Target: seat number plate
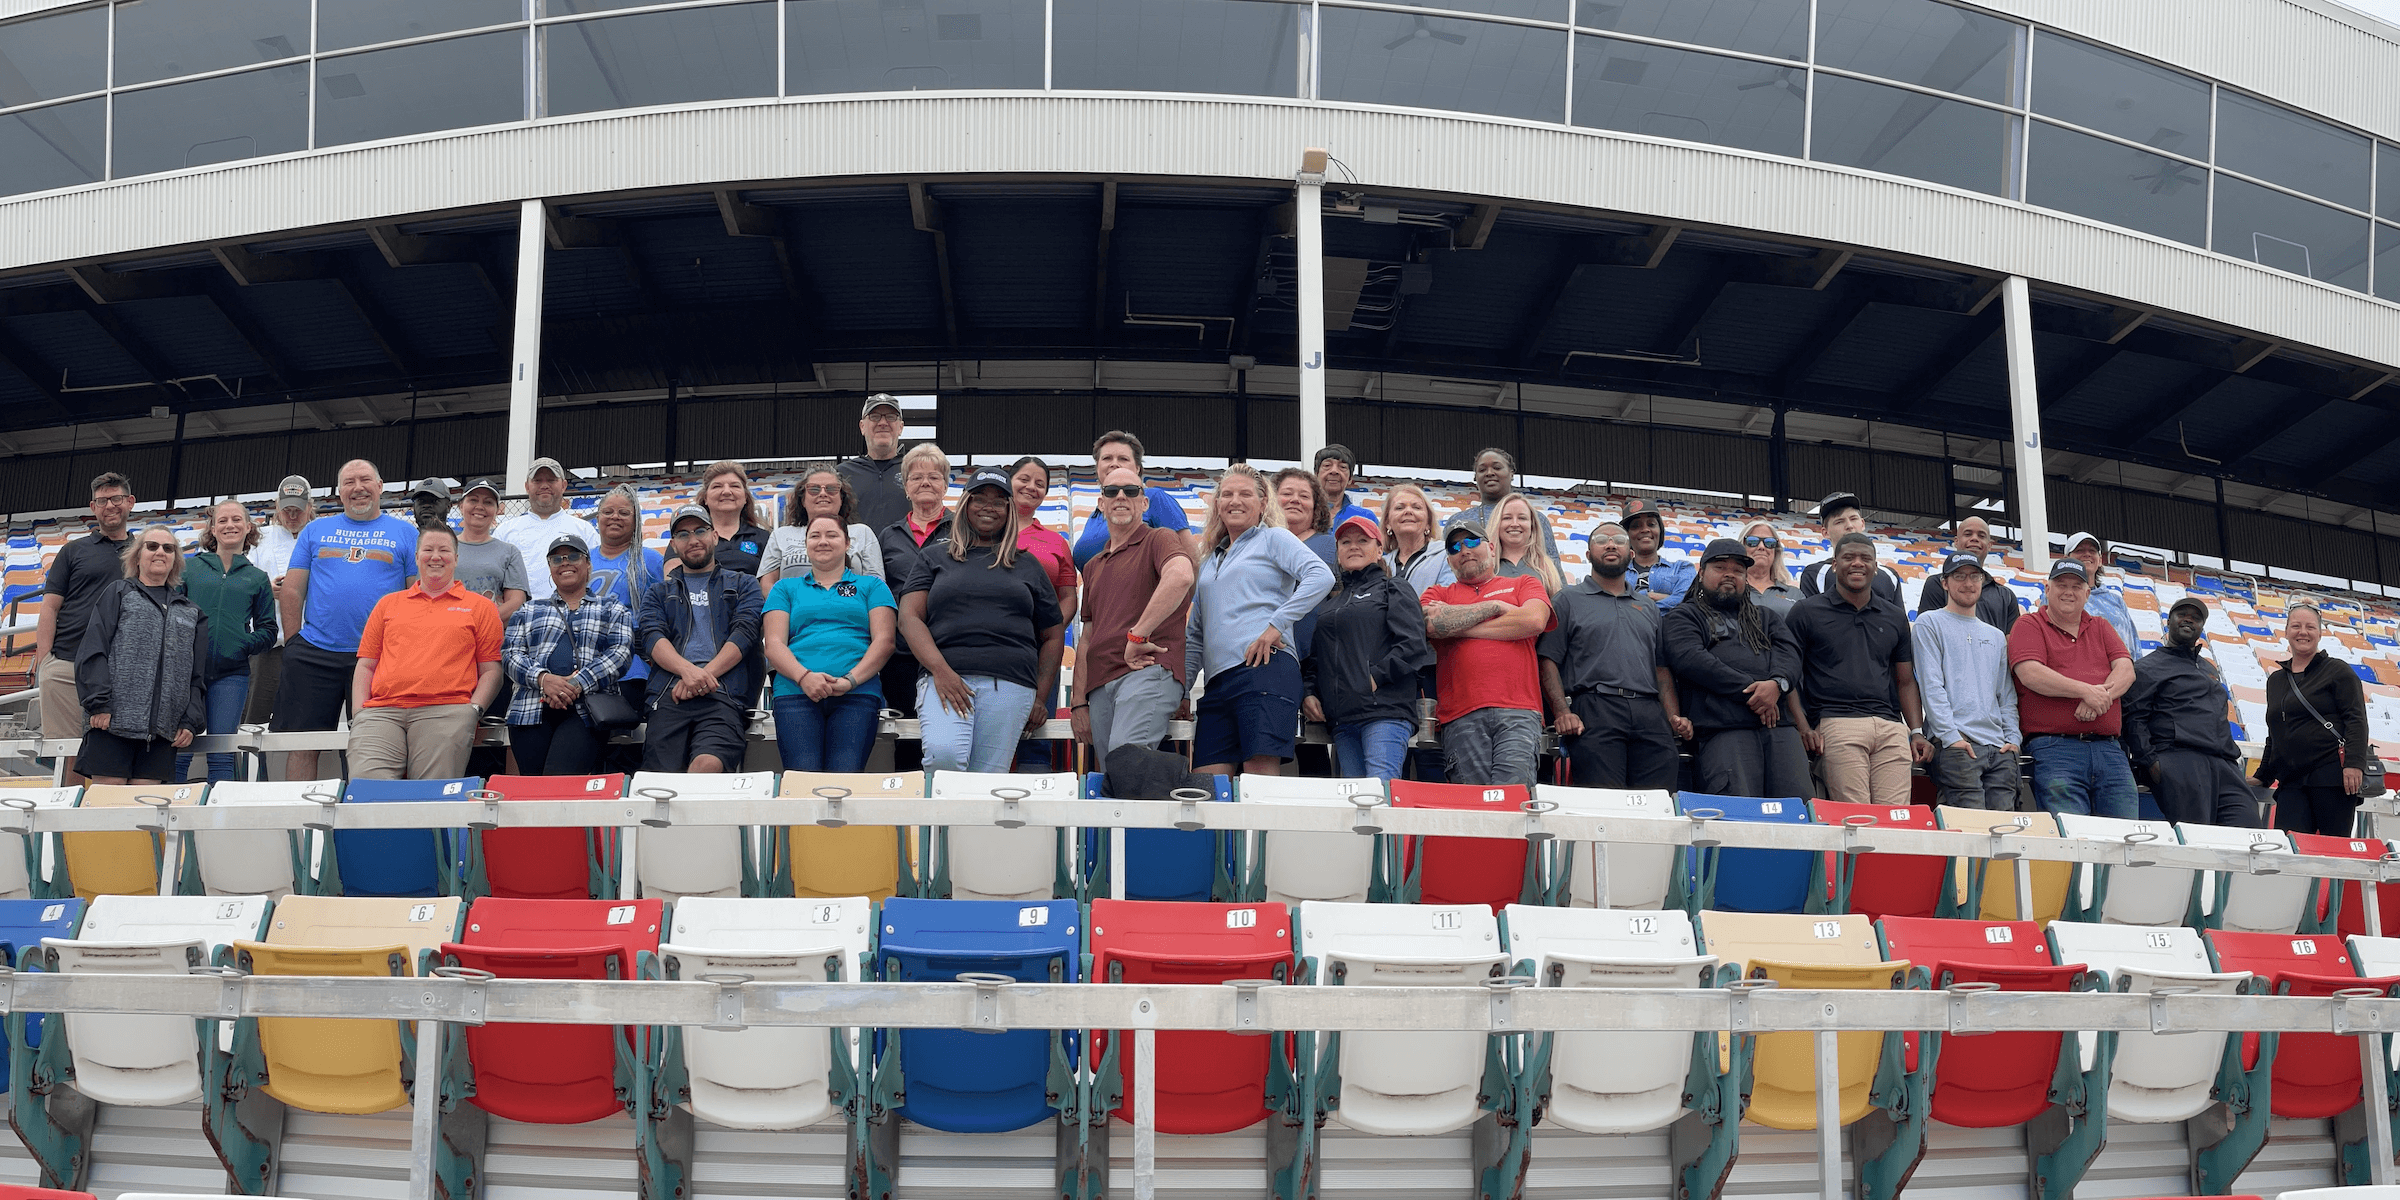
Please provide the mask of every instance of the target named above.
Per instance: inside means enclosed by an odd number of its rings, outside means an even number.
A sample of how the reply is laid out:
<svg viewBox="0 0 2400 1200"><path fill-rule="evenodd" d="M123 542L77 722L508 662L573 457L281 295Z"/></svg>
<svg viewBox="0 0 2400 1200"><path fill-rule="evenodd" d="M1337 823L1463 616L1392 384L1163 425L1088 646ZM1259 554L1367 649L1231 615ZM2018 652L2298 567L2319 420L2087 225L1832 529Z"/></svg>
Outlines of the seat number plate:
<svg viewBox="0 0 2400 1200"><path fill-rule="evenodd" d="M2173 940L2167 932L2150 932L2145 935L2145 943L2147 947L2157 949L2167 949L2172 947Z"/></svg>
<svg viewBox="0 0 2400 1200"><path fill-rule="evenodd" d="M1231 909L1225 913L1226 927L1234 929L1253 928L1257 923L1257 913L1255 909Z"/></svg>
<svg viewBox="0 0 2400 1200"><path fill-rule="evenodd" d="M634 921L637 910L636 906L628 905L613 906L608 910L607 923L611 925L621 925L630 924Z"/></svg>
<svg viewBox="0 0 2400 1200"><path fill-rule="evenodd" d="M1047 926L1049 914L1047 907L1037 906L1020 907L1018 914L1018 926L1023 927L1032 927Z"/></svg>
<svg viewBox="0 0 2400 1200"><path fill-rule="evenodd" d="M1485 789L1480 796L1483 803L1499 803L1506 799L1506 792L1502 789Z"/></svg>
<svg viewBox="0 0 2400 1200"><path fill-rule="evenodd" d="M1438 931L1449 931L1461 928L1461 914L1459 910L1451 909L1436 910L1431 915L1432 928Z"/></svg>
<svg viewBox="0 0 2400 1200"><path fill-rule="evenodd" d="M1628 917L1628 933L1635 935L1656 935L1659 931L1659 920L1653 916L1641 915Z"/></svg>
<svg viewBox="0 0 2400 1200"><path fill-rule="evenodd" d="M810 910L810 924L823 926L839 923L841 911L837 905L815 905Z"/></svg>
<svg viewBox="0 0 2400 1200"><path fill-rule="evenodd" d="M432 904L418 904L410 907L408 917L409 922L427 922L435 918L436 906Z"/></svg>
<svg viewBox="0 0 2400 1200"><path fill-rule="evenodd" d="M1842 933L1840 921L1820 921L1812 923L1812 933L1815 938L1822 939L1830 939L1839 938Z"/></svg>
<svg viewBox="0 0 2400 1200"><path fill-rule="evenodd" d="M1987 944L2008 944L2013 942L2013 929L2003 926L1995 926L1984 929Z"/></svg>
<svg viewBox="0 0 2400 1200"><path fill-rule="evenodd" d="M1780 815L1783 811L1783 804L1779 801L1767 801L1760 805L1761 814L1772 815Z"/></svg>
<svg viewBox="0 0 2400 1200"><path fill-rule="evenodd" d="M2291 944L2292 951L2295 955L2304 956L2314 956L2317 952L2315 942L2311 939L2294 939Z"/></svg>
<svg viewBox="0 0 2400 1200"><path fill-rule="evenodd" d="M64 914L64 904L54 904L43 907L41 919L45 923L59 920Z"/></svg>

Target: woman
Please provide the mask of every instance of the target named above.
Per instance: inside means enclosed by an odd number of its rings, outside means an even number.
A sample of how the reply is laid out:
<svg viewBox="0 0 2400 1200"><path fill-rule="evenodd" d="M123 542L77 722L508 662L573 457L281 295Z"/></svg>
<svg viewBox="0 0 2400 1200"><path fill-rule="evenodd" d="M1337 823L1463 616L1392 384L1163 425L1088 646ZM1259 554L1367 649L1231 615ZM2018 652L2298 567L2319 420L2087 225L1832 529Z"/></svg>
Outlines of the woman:
<svg viewBox="0 0 2400 1200"><path fill-rule="evenodd" d="M1386 493L1381 522L1385 538L1385 564L1393 576L1414 596L1420 596L1426 587L1455 582L1437 536L1439 525L1426 492L1417 484L1404 482L1392 485Z"/></svg>
<svg viewBox="0 0 2400 1200"><path fill-rule="evenodd" d="M1784 562L1784 550L1777 527L1770 520L1754 519L1741 530L1741 541L1753 561L1748 577L1752 593L1760 605L1782 616L1787 616L1802 597L1796 579Z"/></svg>
<svg viewBox="0 0 2400 1200"><path fill-rule="evenodd" d="M1063 654L1064 624L1043 565L1017 548L1018 518L1010 476L990 467L976 473L968 482L946 544L927 544L900 591L899 627L921 669L917 699L925 767L938 770L1007 772L1023 734L1039 727L1051 714L1036 705L1036 697L1054 695Z"/></svg>
<svg viewBox="0 0 2400 1200"><path fill-rule="evenodd" d="M661 552L641 544L640 495L629 485L619 485L603 497L595 513L594 524L600 535L600 545L591 555L590 592L610 594L634 614L638 627L639 605L650 584L664 577L667 568ZM633 653L618 683L618 690L635 712L647 712L648 663L643 655Z"/></svg>
<svg viewBox="0 0 2400 1200"><path fill-rule="evenodd" d="M1307 472L1295 467L1278 471L1272 479L1274 501L1284 526L1330 568L1335 562L1335 545L1330 532L1332 511L1326 502L1316 480Z"/></svg>
<svg viewBox="0 0 2400 1200"><path fill-rule="evenodd" d="M1327 723L1332 732L1334 773L1341 777L1398 778L1417 721L1417 671L1430 659L1421 607L1405 586L1394 579L1380 558L1382 535L1371 518L1354 514L1335 529L1339 573L1332 591L1316 610L1317 627L1311 655L1302 665L1308 691L1302 707L1309 720Z"/></svg>
<svg viewBox="0 0 2400 1200"><path fill-rule="evenodd" d="M1563 578L1559 567L1544 548L1538 532L1541 521L1527 497L1511 491L1497 502L1493 510L1493 532L1496 550L1495 571L1501 575L1529 575L1539 579L1549 595L1555 597L1563 590Z"/></svg>
<svg viewBox="0 0 2400 1200"><path fill-rule="evenodd" d="M700 503L709 513L718 537L717 566L755 576L771 533L760 525L760 514L743 465L731 460L722 460L709 466L701 476Z"/></svg>
<svg viewBox="0 0 2400 1200"><path fill-rule="evenodd" d="M76 686L90 725L78 753L78 767L93 784L164 783L174 766L175 751L189 746L194 734L206 726L208 665L211 643L207 617L192 599L177 592L185 564L173 529L154 524L127 540L122 579L99 594L88 617L76 660Z"/></svg>
<svg viewBox="0 0 2400 1200"><path fill-rule="evenodd" d="M838 514L812 516L805 528L808 568L788 574L776 584L764 607L763 632L766 659L775 674L772 705L782 763L787 771L862 773L878 735L883 696L878 676L896 641L897 606L886 582L853 566L850 527Z"/></svg>
<svg viewBox="0 0 2400 1200"><path fill-rule="evenodd" d="M508 618L503 637L502 669L515 686L507 708L510 742L519 772L529 775L588 775L598 770L608 739L594 724L585 696L615 691L631 657L636 623L633 612L610 590L593 589L591 555L572 541L550 547L543 569L556 585L553 596L527 602Z"/></svg>
<svg viewBox="0 0 2400 1200"><path fill-rule="evenodd" d="M912 448L901 457L901 483L911 508L902 518L877 533L888 584L905 585L927 545L943 545L949 539L953 518L945 506L952 472L948 458L936 444L928 442ZM884 668L881 685L887 705L908 717L917 717L916 702L920 668L905 638L894 649ZM902 742L897 749L896 769L916 769L909 760L917 752L914 746Z"/></svg>
<svg viewBox="0 0 2400 1200"><path fill-rule="evenodd" d="M1205 690L1198 705L1193 758L1209 774L1231 774L1237 765L1246 773L1273 774L1293 755L1302 681L1291 628L1312 611L1333 585L1333 572L1286 527L1269 519L1270 490L1257 471L1243 463L1227 468L1212 498L1201 541L1203 556L1195 583L1187 629L1187 680L1206 672Z"/></svg>
<svg viewBox="0 0 2400 1200"><path fill-rule="evenodd" d="M2275 828L2348 839L2361 798L2364 764L2371 753L2361 681L2348 664L2321 650L2324 618L2314 603L2295 599L2286 613L2285 634L2291 657L2266 682L2266 740L2255 776L2259 783L2275 788Z"/></svg>
<svg viewBox="0 0 2400 1200"><path fill-rule="evenodd" d="M1042 525L1037 516L1038 509L1047 497L1051 486L1051 470L1041 458L1025 455L1010 467L1012 493L1019 519L1018 549L1035 555L1043 565L1059 600L1062 619L1071 620L1075 612L1079 578L1068 545L1062 536Z"/></svg>
<svg viewBox="0 0 2400 1200"><path fill-rule="evenodd" d="M856 493L848 481L830 465L811 469L792 489L785 522L774 531L762 557L759 577L762 589L770 593L783 576L807 572L811 562L806 549L805 527L819 516L834 516L845 528L849 551L846 561L849 569L881 580L885 574L880 545L874 531L856 521Z"/></svg>
<svg viewBox="0 0 2400 1200"><path fill-rule="evenodd" d="M207 733L237 733L248 700L252 658L273 647L278 633L272 580L241 553L259 544L262 533L240 501L227 500L215 506L198 537L199 550L188 557L179 590L196 604L208 620L211 633L206 700ZM208 755L208 779L213 782L235 780L237 755L227 752ZM178 754L172 779L187 779L191 755Z"/></svg>

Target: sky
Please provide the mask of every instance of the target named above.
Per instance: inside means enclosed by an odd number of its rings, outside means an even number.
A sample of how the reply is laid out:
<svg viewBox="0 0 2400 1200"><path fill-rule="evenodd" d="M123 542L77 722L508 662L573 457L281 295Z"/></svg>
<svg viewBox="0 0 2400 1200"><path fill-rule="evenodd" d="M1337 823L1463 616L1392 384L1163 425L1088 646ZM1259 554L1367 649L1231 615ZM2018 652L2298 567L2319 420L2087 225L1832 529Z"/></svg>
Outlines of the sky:
<svg viewBox="0 0 2400 1200"><path fill-rule="evenodd" d="M2338 0L2348 7L2364 12L2395 24L2400 24L2400 0Z"/></svg>

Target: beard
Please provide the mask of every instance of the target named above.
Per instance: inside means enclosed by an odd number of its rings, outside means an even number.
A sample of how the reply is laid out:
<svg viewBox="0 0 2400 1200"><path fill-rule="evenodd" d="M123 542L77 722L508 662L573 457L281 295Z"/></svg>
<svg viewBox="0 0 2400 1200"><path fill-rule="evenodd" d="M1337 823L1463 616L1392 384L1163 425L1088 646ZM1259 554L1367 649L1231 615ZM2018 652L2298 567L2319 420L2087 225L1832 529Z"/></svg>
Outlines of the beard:
<svg viewBox="0 0 2400 1200"><path fill-rule="evenodd" d="M1625 563L1621 562L1612 564L1596 560L1592 564L1591 569L1593 574L1606 579L1614 579L1623 577L1627 569Z"/></svg>
<svg viewBox="0 0 2400 1200"><path fill-rule="evenodd" d="M1709 591L1705 592L1708 601L1713 607L1726 612L1738 611L1747 599L1747 589L1746 585L1741 589L1732 591L1730 595L1717 591Z"/></svg>

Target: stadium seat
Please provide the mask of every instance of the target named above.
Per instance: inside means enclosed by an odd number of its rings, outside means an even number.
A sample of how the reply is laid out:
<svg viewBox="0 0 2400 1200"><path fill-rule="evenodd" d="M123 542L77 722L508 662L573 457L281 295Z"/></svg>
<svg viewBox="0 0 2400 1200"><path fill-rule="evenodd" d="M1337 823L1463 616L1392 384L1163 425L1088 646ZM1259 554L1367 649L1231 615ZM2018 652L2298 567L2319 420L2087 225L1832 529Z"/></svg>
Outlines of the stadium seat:
<svg viewBox="0 0 2400 1200"><path fill-rule="evenodd" d="M1565 901L1570 907L1651 910L1683 906L1684 881L1675 869L1677 851L1674 846L1600 841L1596 842L1561 842L1556 849L1548 903L1560 903L1560 884L1565 884ZM1541 784L1534 786L1534 799L1556 804L1559 813L1584 815L1668 818L1681 814L1674 797L1665 791L1619 790ZM1607 904L1599 904L1594 885L1604 853L1608 886Z"/></svg>
<svg viewBox="0 0 2400 1200"><path fill-rule="evenodd" d="M458 846L466 831L430 829L346 830L337 827L330 835L334 852L320 865L322 891L351 896L418 896L458 895L462 885L458 870ZM342 804L394 802L462 802L483 784L478 777L443 780L348 780L343 793Z"/></svg>
<svg viewBox="0 0 2400 1200"><path fill-rule="evenodd" d="M1488 1035L1474 1032L1353 1031L1326 1034L1316 1061L1316 1109L1353 1129L1380 1135L1444 1134L1474 1124L1482 1114ZM1361 905L1313 901L1302 904L1299 918L1304 981L1319 986L1374 987L1473 987L1506 973L1508 956L1499 940L1496 914L1483 905Z"/></svg>
<svg viewBox="0 0 2400 1200"><path fill-rule="evenodd" d="M264 894L279 899L292 893L313 891L306 836L302 831L264 830L203 830L191 832L186 867L196 872L200 892L210 895ZM208 807L279 807L310 814L310 820L319 819L324 808L310 796L338 800L343 786L339 778L313 781L263 782L232 781L210 784L202 802Z"/></svg>
<svg viewBox="0 0 2400 1200"><path fill-rule="evenodd" d="M1092 981L1101 983L1218 984L1239 978L1293 982L1295 958L1288 911L1281 905L1156 902L1094 899L1091 908ZM1189 1030L1157 1034L1155 1127L1162 1133L1189 1134L1221 1133L1246 1128L1266 1118L1270 1046L1281 1050L1281 1039ZM1134 1121L1130 1085L1136 1052L1131 1043L1111 1036L1095 1045L1097 1099L1121 1121Z"/></svg>
<svg viewBox="0 0 2400 1200"><path fill-rule="evenodd" d="M1708 911L1699 916L1708 951L1739 970L1738 979L1769 979L1784 987L1851 990L1893 990L1904 986L1909 962L1885 960L1874 926L1865 917ZM1808 1130L1817 1128L1814 1034L1786 1032L1760 1035L1754 1055L1748 1119L1775 1129ZM1899 1111L1904 1102L1894 1091L1905 1086L1899 1033L1852 1032L1839 1034L1839 1122L1847 1127L1876 1109Z"/></svg>
<svg viewBox="0 0 2400 1200"><path fill-rule="evenodd" d="M0 1200L96 1200L94 1193L47 1188L10 1185L0 1185ZM129 1193L120 1193L124 1195L140 1195Z"/></svg>
<svg viewBox="0 0 2400 1200"><path fill-rule="evenodd" d="M2319 881L2316 921L2303 927L2310 932L2334 931L2341 937L2364 935L2400 935L2400 886L2377 886L2379 930L2368 930L2360 880L2341 880L2338 888L2325 886L2333 881ZM2372 838L2343 838L2293 833L2292 839L2298 853L2346 858L2380 860L2393 853L2391 842Z"/></svg>
<svg viewBox="0 0 2400 1200"><path fill-rule="evenodd" d="M1126 860L1122 873L1125 895L1113 897L1124 900L1205 902L1235 899L1238 866L1231 850L1242 842L1241 834L1198 829L1135 828L1122 831ZM1087 831L1085 861L1093 895L1111 894L1116 874L1112 829ZM1210 802L1230 802L1234 798L1231 776L1210 776ZM1104 798L1105 773L1095 772L1084 775L1084 797ZM1167 801L1131 801L1155 806Z"/></svg>
<svg viewBox="0 0 2400 1200"><path fill-rule="evenodd" d="M1681 1032L1589 1032L1550 1034L1545 1077L1539 1081L1543 1122L1586 1133L1638 1133L1664 1128L1690 1108L1709 1101L1715 1086L1715 1037ZM1503 912L1507 952L1515 974L1534 978L1544 987L1625 988L1704 988L1716 985L1716 956L1701 953L1689 914L1676 910L1584 910L1512 905Z"/></svg>
<svg viewBox="0 0 2400 1200"><path fill-rule="evenodd" d="M1543 886L1525 838L1409 837L1399 839L1401 856L1395 901L1432 905L1481 904L1496 913L1512 904L1543 899ZM1392 780L1389 785L1392 807L1522 814L1532 794L1524 785L1491 786Z"/></svg>
<svg viewBox="0 0 2400 1200"><path fill-rule="evenodd" d="M1041 901L1073 891L1066 859L1072 831L1034 825L1010 828L989 824L952 826L937 832L933 892L964 900ZM928 792L934 799L995 798L1001 790L1023 790L1027 799L1073 798L1081 793L1075 773L1012 774L935 771Z"/></svg>
<svg viewBox="0 0 2400 1200"><path fill-rule="evenodd" d="M487 897L472 902L461 940L439 948L444 965L484 970L502 978L635 979L639 953L658 949L663 913L663 901L534 900ZM539 1124L575 1124L627 1110L619 1090L634 1094L624 1074L625 1042L609 1026L494 1023L465 1029L475 1106L492 1115Z"/></svg>
<svg viewBox="0 0 2400 1200"><path fill-rule="evenodd" d="M1014 1030L990 1036L962 1030L905 1029L886 1032L874 1079L876 1120L892 1112L926 1128L955 1133L1006 1132L1040 1123L1068 1102L1074 1075L1072 1042L1060 1031ZM1074 982L1079 980L1082 944L1078 906L1069 900L1032 902L895 898L882 904L876 959L879 977L888 982L952 982L964 974L998 975L1025 982Z"/></svg>
<svg viewBox="0 0 2400 1200"><path fill-rule="evenodd" d="M0 899L57 898L64 894L44 872L45 847L55 841L38 836L31 838L13 832L0 835ZM11 818L12 822L23 820L32 810L74 807L82 789L76 787L58 788L0 787L0 798L5 798L8 807L27 810Z"/></svg>
<svg viewBox="0 0 2400 1200"><path fill-rule="evenodd" d="M2212 931L2205 934L2219 970L2248 971L2266 980L2269 995L2328 997L2345 990L2365 989L2389 995L2400 985L2400 973L2362 978L2347 944L2332 938ZM2274 1041L2271 1110L2276 1117L2327 1120L2361 1104L2361 1057L2355 1035L2284 1032ZM2245 1034L2246 1057L2255 1052L2259 1034Z"/></svg>
<svg viewBox="0 0 2400 1200"><path fill-rule="evenodd" d="M1377 898L1379 838L1364 833L1267 831L1255 838L1243 899L1294 905L1309 901L1360 903ZM1239 801L1318 806L1354 812L1361 802L1388 803L1385 781L1377 779L1322 779L1246 774L1237 781L1236 794Z"/></svg>
<svg viewBox="0 0 2400 1200"><path fill-rule="evenodd" d="M1963 857L1954 862L1954 881L1958 886L1958 915L1986 921L2012 921L2021 919L2016 908L2014 861ZM2008 834L2015 837L2060 837L2055 816L2045 812L2004 812L1943 806L1934 810L1943 829L1983 833L2014 822L2025 822L2024 829ZM2041 926L2058 919L2064 911L2074 873L2073 862L2030 862L2032 919Z"/></svg>
<svg viewBox="0 0 2400 1200"><path fill-rule="evenodd" d="M1815 855L1802 851L1707 846L1696 851L1697 903L1700 907L1725 911L1788 913L1823 910L1824 896L1821 879L1812 887L1823 867ZM1810 801L1805 798L1766 799L1707 795L1687 792L1678 797L1686 815L1713 810L1724 820L1773 824L1802 825L1811 823Z"/></svg>
<svg viewBox="0 0 2400 1200"><path fill-rule="evenodd" d="M1930 1116L1947 1124L1978 1128L2010 1127L2031 1121L2051 1105L2053 1087L2064 1065L2070 1078L2079 1073L2062 1058L2063 1035L2057 1032L1995 1032L1975 1034L1936 1033L1926 1036L1933 1064ZM2084 969L2078 964L2057 965L2051 957L2041 929L2031 922L1991 922L1886 916L1877 923L1887 958L1911 961L1913 985L1943 990L1959 984L1992 984L2003 992L2068 993Z"/></svg>
<svg viewBox="0 0 2400 1200"><path fill-rule="evenodd" d="M2298 931L2316 888L2316 880L2307 876L2281 872L2272 859L2261 864L2277 873L2203 872L2200 883L2201 920L2206 927L2242 932L2291 934ZM2185 845L2289 857L2293 852L2292 837L2282 830L2255 830L2203 824L2178 824L2178 832Z"/></svg>
<svg viewBox="0 0 2400 1200"><path fill-rule="evenodd" d="M75 895L87 902L99 895L155 896L160 894L164 837L158 833L140 830L67 832L60 835L61 861ZM86 808L146 808L161 797L173 804L199 804L206 785L160 785L92 785L84 788L76 806Z"/></svg>
<svg viewBox="0 0 2400 1200"><path fill-rule="evenodd" d="M911 827L888 825L847 825L837 828L809 825L776 828L772 834L773 877L767 891L776 896L819 897L864 896L874 901L916 892L906 851ZM785 797L820 797L839 793L858 797L909 798L926 796L926 779L923 771L885 775L788 772L782 775L778 794Z"/></svg>
<svg viewBox="0 0 2400 1200"><path fill-rule="evenodd" d="M2139 926L2172 926L2185 924L2196 901L2196 872L2192 869L2129 864L2119 863L2077 865L2076 919ZM2167 822L2117 819L2076 814L2056 815L2063 836L2125 846L2125 856L2139 864L2144 845L2179 845L2176 825Z"/></svg>
<svg viewBox="0 0 2400 1200"><path fill-rule="evenodd" d="M1872 920L1890 916L1930 919L1939 913L1949 860L1940 856L1863 853L1832 856L1841 860L1829 874L1837 883L1829 911L1865 915ZM1860 823L1871 827L1939 829L1932 806L1899 806L1842 803L1818 799L1809 801L1816 822L1836 826Z"/></svg>
<svg viewBox="0 0 2400 1200"><path fill-rule="evenodd" d="M471 860L476 892L504 898L565 900L608 899L616 897L616 827L565 827L561 828L505 828L474 831L470 834ZM587 776L491 776L484 788L513 801L615 799L624 796L625 775Z"/></svg>
<svg viewBox="0 0 2400 1200"><path fill-rule="evenodd" d="M629 870L638 882L640 897L673 901L689 897L726 898L761 894L763 889L751 828L721 825L678 825L664 828L643 826L620 831L631 839L633 862ZM633 776L626 791L630 799L651 804L662 798L686 802L711 798L754 799L776 795L773 772L695 774L642 772Z"/></svg>
<svg viewBox="0 0 2400 1200"><path fill-rule="evenodd" d="M0 899L0 957L0 966L31 970L40 969L43 939L72 937L82 915L83 901L72 897L61 899ZM0 1080L13 1081L11 1043L20 1044L37 1051L40 1046L43 1014L11 1012L5 1022L12 1027L22 1021L27 1028L0 1038Z"/></svg>

